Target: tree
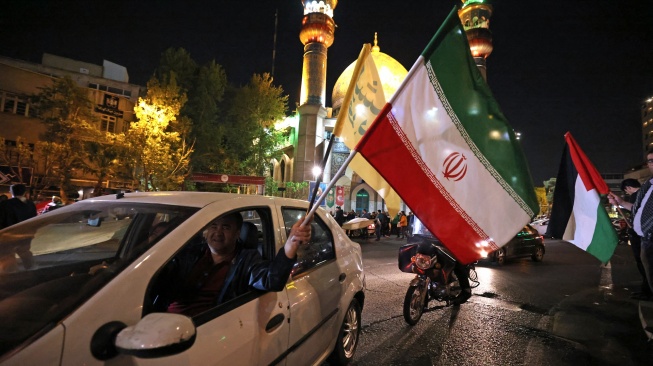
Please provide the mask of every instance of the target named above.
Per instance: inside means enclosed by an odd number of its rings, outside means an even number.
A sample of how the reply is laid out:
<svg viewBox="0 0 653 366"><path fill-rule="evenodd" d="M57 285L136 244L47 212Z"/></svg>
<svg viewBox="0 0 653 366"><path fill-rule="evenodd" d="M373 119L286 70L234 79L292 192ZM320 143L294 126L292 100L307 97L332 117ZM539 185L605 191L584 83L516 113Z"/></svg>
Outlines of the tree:
<svg viewBox="0 0 653 366"><path fill-rule="evenodd" d="M552 203L553 201L554 192L557 178L550 178L549 180L543 181L544 187L546 191L546 196L547 202Z"/></svg>
<svg viewBox="0 0 653 366"><path fill-rule="evenodd" d="M225 123L225 134L224 149L226 158L222 168L230 173L250 175L264 175L266 167L271 159L278 154L279 143L284 140L283 132L274 130L274 123L283 118L287 107L288 96L283 96L283 89L273 85L273 81L268 73L262 75L254 74L247 85L235 90L229 101L230 108Z"/></svg>
<svg viewBox="0 0 653 366"><path fill-rule="evenodd" d="M183 48L169 48L162 54L159 65L155 71L155 75L162 85L167 85L172 79L176 81L181 91L187 94L188 102L181 108L180 113L189 123L189 130L185 135L188 142L192 141L194 145L194 150L191 157L192 171L218 172L214 161L220 161L223 156L221 143L224 139L224 130L220 123L221 105L228 84L226 74L222 67L213 61L203 66L198 65Z"/></svg>
<svg viewBox="0 0 653 366"><path fill-rule="evenodd" d="M88 159L90 163L89 171L94 174L97 178L93 192L95 197L102 195L102 186L104 181L114 178L119 175L123 167L123 162L127 154L128 145L126 144L124 134L115 134L108 132L98 131L97 138L93 141L89 141L86 146L88 154Z"/></svg>
<svg viewBox="0 0 653 366"><path fill-rule="evenodd" d="M135 107L135 113L138 120L132 123L126 137L129 144L129 160L133 173L133 178L138 181L141 189L148 191L153 190L176 190L181 188L188 173L190 158L193 148L187 144L179 131L187 131L185 123L179 123L179 112L186 101L186 96L177 85L173 74L171 79L167 85L161 85L158 79L152 78L148 83L148 90L145 98L139 98L139 102Z"/></svg>
<svg viewBox="0 0 653 366"><path fill-rule="evenodd" d="M77 86L71 77L67 76L61 79L54 79L52 86L40 88L41 92L35 97L38 109L38 116L48 129L42 143L38 144L41 155L46 159L43 160L46 177L53 177L60 188L60 195L64 203L68 201L67 192L72 190L71 180L75 171L88 169L85 159L87 155L86 150L86 142L92 140L97 122L92 113L92 104L85 89Z"/></svg>
<svg viewBox="0 0 653 366"><path fill-rule="evenodd" d="M23 168L35 168L35 164L33 152L34 146L23 141L22 137L18 136L16 141L11 144L7 144L7 141L0 135L0 164L8 166L12 177L12 180L29 185L32 182L26 182L23 176Z"/></svg>

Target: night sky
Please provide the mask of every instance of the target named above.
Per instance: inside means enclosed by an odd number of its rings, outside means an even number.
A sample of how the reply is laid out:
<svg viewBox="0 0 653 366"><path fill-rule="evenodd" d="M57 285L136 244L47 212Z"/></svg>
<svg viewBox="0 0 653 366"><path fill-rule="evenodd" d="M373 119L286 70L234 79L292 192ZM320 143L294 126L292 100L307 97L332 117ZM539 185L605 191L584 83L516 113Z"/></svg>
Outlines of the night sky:
<svg viewBox="0 0 653 366"><path fill-rule="evenodd" d="M641 102L653 95L653 0L625 1L539 1L495 0L490 26L493 33L494 51L488 59L488 83L513 128L522 133L522 143L536 187L544 180L556 176L566 130L570 131L601 173L621 173L643 161L641 142ZM299 100L303 47L298 37L303 13L301 0L253 1L216 0L156 1L21 0L5 2L0 13L0 55L39 63L44 52L101 65L105 59L127 67L131 83L145 85L156 67L162 52L169 47L184 47L200 65L214 59L225 68L229 80L236 85L245 84L254 73L271 72L275 27L275 10L279 10L274 79L290 97L289 104L292 110ZM375 1L363 0L340 0L334 12L334 19L337 25L334 44L328 50L327 106L336 79L345 68L356 59L363 43L373 43L374 32L378 32L381 51L393 57L409 69L454 5L454 0Z"/></svg>

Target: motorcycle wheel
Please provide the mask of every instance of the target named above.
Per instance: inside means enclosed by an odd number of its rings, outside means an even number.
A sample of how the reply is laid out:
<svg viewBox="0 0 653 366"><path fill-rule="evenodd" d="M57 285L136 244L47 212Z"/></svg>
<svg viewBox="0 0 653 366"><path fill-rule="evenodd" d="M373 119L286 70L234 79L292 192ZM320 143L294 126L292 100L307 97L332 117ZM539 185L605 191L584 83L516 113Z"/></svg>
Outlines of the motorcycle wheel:
<svg viewBox="0 0 653 366"><path fill-rule="evenodd" d="M423 313L425 305L426 294L424 293L427 289L423 287L419 286L410 286L406 294L404 302L403 311L404 318L406 322L410 325L415 325L420 319Z"/></svg>

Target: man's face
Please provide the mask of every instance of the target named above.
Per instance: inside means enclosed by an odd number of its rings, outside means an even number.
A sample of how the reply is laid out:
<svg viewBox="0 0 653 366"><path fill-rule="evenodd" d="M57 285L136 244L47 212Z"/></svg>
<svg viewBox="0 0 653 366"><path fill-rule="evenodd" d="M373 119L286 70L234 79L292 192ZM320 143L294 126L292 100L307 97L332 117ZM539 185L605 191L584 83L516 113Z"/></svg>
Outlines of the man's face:
<svg viewBox="0 0 653 366"><path fill-rule="evenodd" d="M653 172L653 154L647 154L647 165L652 174Z"/></svg>
<svg viewBox="0 0 653 366"><path fill-rule="evenodd" d="M625 192L630 195L631 195L637 192L638 190L638 188L635 188L630 186L626 186L625 188Z"/></svg>
<svg viewBox="0 0 653 366"><path fill-rule="evenodd" d="M228 254L234 251L237 239L240 235L240 230L238 229L236 220L231 217L222 217L213 221L206 230L205 237L210 249L213 254Z"/></svg>

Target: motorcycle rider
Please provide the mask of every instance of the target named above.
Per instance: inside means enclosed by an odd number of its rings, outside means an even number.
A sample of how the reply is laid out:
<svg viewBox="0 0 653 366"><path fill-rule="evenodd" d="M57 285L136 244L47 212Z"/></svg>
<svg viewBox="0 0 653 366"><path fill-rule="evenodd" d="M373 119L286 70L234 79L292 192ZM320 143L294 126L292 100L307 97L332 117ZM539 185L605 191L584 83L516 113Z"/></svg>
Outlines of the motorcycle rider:
<svg viewBox="0 0 653 366"><path fill-rule="evenodd" d="M452 301L452 305L456 306L460 305L468 301L472 294L469 278L470 271L468 266L459 262L448 250L446 250L447 254L455 261L453 271L458 279L458 281L461 291ZM427 254L431 256L435 255L435 246L431 241L427 240L418 244L417 252Z"/></svg>
<svg viewBox="0 0 653 366"><path fill-rule="evenodd" d="M472 295L471 284L470 286L469 275L470 271L468 266L460 263L457 259L456 261L454 271L458 279L459 284L461 288L460 294L453 299L453 305L457 306L466 302L470 299Z"/></svg>

